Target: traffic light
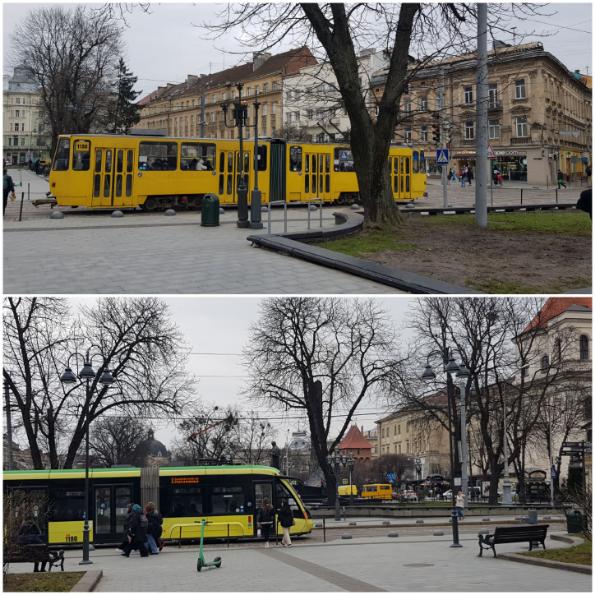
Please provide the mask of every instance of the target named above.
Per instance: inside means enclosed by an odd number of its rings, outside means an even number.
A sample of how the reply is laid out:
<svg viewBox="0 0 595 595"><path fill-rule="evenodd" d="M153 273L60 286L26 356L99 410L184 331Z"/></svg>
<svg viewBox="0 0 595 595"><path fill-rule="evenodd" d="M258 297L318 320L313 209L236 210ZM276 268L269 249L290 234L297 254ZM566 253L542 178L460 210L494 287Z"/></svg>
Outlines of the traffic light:
<svg viewBox="0 0 595 595"><path fill-rule="evenodd" d="M436 145L439 145L440 141L440 128L439 124L436 123L432 125L432 136L433 140Z"/></svg>

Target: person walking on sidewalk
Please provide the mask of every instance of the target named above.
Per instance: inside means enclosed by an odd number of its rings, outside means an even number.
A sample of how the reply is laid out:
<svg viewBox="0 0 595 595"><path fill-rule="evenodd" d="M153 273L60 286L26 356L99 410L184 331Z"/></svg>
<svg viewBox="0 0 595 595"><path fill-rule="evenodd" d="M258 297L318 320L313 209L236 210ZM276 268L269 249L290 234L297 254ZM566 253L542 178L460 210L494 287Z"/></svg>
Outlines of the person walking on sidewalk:
<svg viewBox="0 0 595 595"><path fill-rule="evenodd" d="M15 188L14 183L12 177L8 173L7 169L5 167L3 170L3 216L5 213L9 196L10 194L13 201L15 198Z"/></svg>
<svg viewBox="0 0 595 595"><path fill-rule="evenodd" d="M294 522L293 514L287 500L284 499L280 510L278 514L279 523L280 523L283 530L283 534L282 543L283 547L287 547L291 546L290 529L293 526Z"/></svg>
<svg viewBox="0 0 595 595"><path fill-rule="evenodd" d="M147 541L146 545L151 554L158 555L161 548L161 540L163 519L161 514L157 511L153 502L148 502L145 507L145 511L148 523L147 534Z"/></svg>
<svg viewBox="0 0 595 595"><path fill-rule="evenodd" d="M464 517L465 500L465 496L463 492L459 490L459 491L456 496L456 503L455 508L459 519L463 519Z"/></svg>
<svg viewBox="0 0 595 595"><path fill-rule="evenodd" d="M562 170L558 170L557 175L557 179L558 189L560 189L561 185L564 189L568 188L564 180L564 174L560 171Z"/></svg>
<svg viewBox="0 0 595 595"><path fill-rule="evenodd" d="M267 549L270 545L270 538L271 530L273 529L275 512L268 499L264 498L262 502L262 506L258 509L257 516L257 527L265 541L265 546Z"/></svg>

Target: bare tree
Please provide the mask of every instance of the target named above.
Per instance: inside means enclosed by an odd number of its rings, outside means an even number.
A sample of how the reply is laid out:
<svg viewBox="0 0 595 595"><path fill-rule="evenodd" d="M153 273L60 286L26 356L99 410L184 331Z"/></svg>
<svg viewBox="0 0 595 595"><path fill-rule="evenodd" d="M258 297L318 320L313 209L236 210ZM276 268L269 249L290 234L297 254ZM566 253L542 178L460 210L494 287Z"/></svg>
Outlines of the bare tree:
<svg viewBox="0 0 595 595"><path fill-rule="evenodd" d="M542 301L535 299L507 298L429 298L418 301L412 326L418 336L406 366L396 374L395 392L397 402L414 404L439 419L434 406L428 407L420 397L422 390L419 378L426 362L425 357L434 349L440 353L444 362L450 354L463 361L470 373L466 386L467 406L467 421L469 432L478 434L470 442L479 447L481 466L490 482L490 502L496 502L499 478L504 468L503 458L505 431L508 442L508 463L515 465L519 483L523 482L526 457L529 437L539 421L539 414L560 377L560 369L555 362L541 365L542 351L537 348L542 329L540 321ZM453 401L454 409L442 412L457 428L459 417L457 408ZM431 390L436 390L444 380L439 374ZM454 394L455 387L448 387Z"/></svg>
<svg viewBox="0 0 595 595"><path fill-rule="evenodd" d="M308 420L313 451L324 475L330 500L334 502L336 482L334 471L327 458L337 447L350 425L353 415L364 398L376 396L386 385L394 359L394 338L383 311L372 301L319 298L277 298L264 300L258 322L253 326L249 343L245 350L245 359L251 378L247 393L251 398L281 408L302 410Z"/></svg>
<svg viewBox="0 0 595 595"><path fill-rule="evenodd" d="M32 10L25 21L16 28L12 40L13 53L16 61L29 65L40 86L41 98L50 124L52 137L52 153L56 145L58 135L64 133L87 133L105 117L105 110L111 93L109 82L120 54L121 38L121 29L117 21L109 11L98 11L82 5L67 8L56 6Z"/></svg>
<svg viewBox="0 0 595 595"><path fill-rule="evenodd" d="M257 412L251 411L246 415L242 415L239 420L236 433L238 445L235 456L237 462L248 464L270 464L270 448L271 442L275 437L276 431L266 419L261 419Z"/></svg>
<svg viewBox="0 0 595 595"><path fill-rule="evenodd" d="M475 35L476 5L461 3L422 4L418 3L326 3L275 4L271 3L231 3L217 15L216 21L202 25L216 37L232 31L251 49L267 50L285 40L300 41L316 47L322 60L327 60L333 69L344 107L351 124L351 144L360 197L368 225L391 225L402 220L392 198L388 164L388 154L395 127L400 117L400 101L415 73L436 58L465 52L475 48ZM357 58L357 48L373 47L377 44L386 51L388 59L385 84L380 96L375 99L375 113L370 113L367 96L369 88L360 77ZM541 7L500 5L490 18L490 31L501 31L506 28L507 18L513 26L526 14L531 14Z"/></svg>
<svg viewBox="0 0 595 595"><path fill-rule="evenodd" d="M90 438L90 453L96 465L108 467L125 464L132 465L143 465L137 458L137 450L140 443L146 438L149 425L141 419L133 417L107 416L96 421L92 427Z"/></svg>
<svg viewBox="0 0 595 595"><path fill-rule="evenodd" d="M43 468L42 451L47 449L51 468L72 467L89 425L108 412L137 416L154 411L174 413L181 411L194 384L185 371L186 352L178 330L170 320L167 304L156 298L102 298L90 307L83 308L79 316L74 316L67 301L50 298L11 298L5 299L4 318L4 360L3 375L9 386L11 402L17 406L30 449L34 467ZM97 374L87 395L83 382L65 386L60 379L71 354L91 347L102 355L102 361L93 361ZM118 382L108 387L99 385L98 378L109 368Z"/></svg>

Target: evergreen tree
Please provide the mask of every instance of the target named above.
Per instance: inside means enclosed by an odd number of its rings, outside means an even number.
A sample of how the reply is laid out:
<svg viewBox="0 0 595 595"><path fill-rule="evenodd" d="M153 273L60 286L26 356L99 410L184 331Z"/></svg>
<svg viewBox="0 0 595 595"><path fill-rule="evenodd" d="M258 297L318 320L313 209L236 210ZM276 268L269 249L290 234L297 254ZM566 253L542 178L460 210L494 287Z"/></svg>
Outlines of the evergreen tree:
<svg viewBox="0 0 595 595"><path fill-rule="evenodd" d="M114 98L111 103L108 115L108 131L115 133L127 133L130 128L140 120L139 107L133 102L139 96L142 91L135 91L133 87L137 83L137 78L127 68L123 59L124 58L120 58L117 68L116 79L113 84L114 92Z"/></svg>

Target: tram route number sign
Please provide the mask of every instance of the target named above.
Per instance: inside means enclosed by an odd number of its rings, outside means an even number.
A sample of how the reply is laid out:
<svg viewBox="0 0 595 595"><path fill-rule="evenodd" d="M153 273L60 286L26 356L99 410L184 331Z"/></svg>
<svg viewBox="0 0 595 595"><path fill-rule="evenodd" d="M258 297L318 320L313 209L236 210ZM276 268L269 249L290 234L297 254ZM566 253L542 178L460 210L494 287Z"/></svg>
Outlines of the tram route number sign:
<svg viewBox="0 0 595 595"><path fill-rule="evenodd" d="M90 149L90 145L89 141L83 140L79 140L75 142L74 146L74 150L78 152L88 152Z"/></svg>
<svg viewBox="0 0 595 595"><path fill-rule="evenodd" d="M449 162L449 150L446 148L441 148L436 150L436 163L439 165L447 165Z"/></svg>

